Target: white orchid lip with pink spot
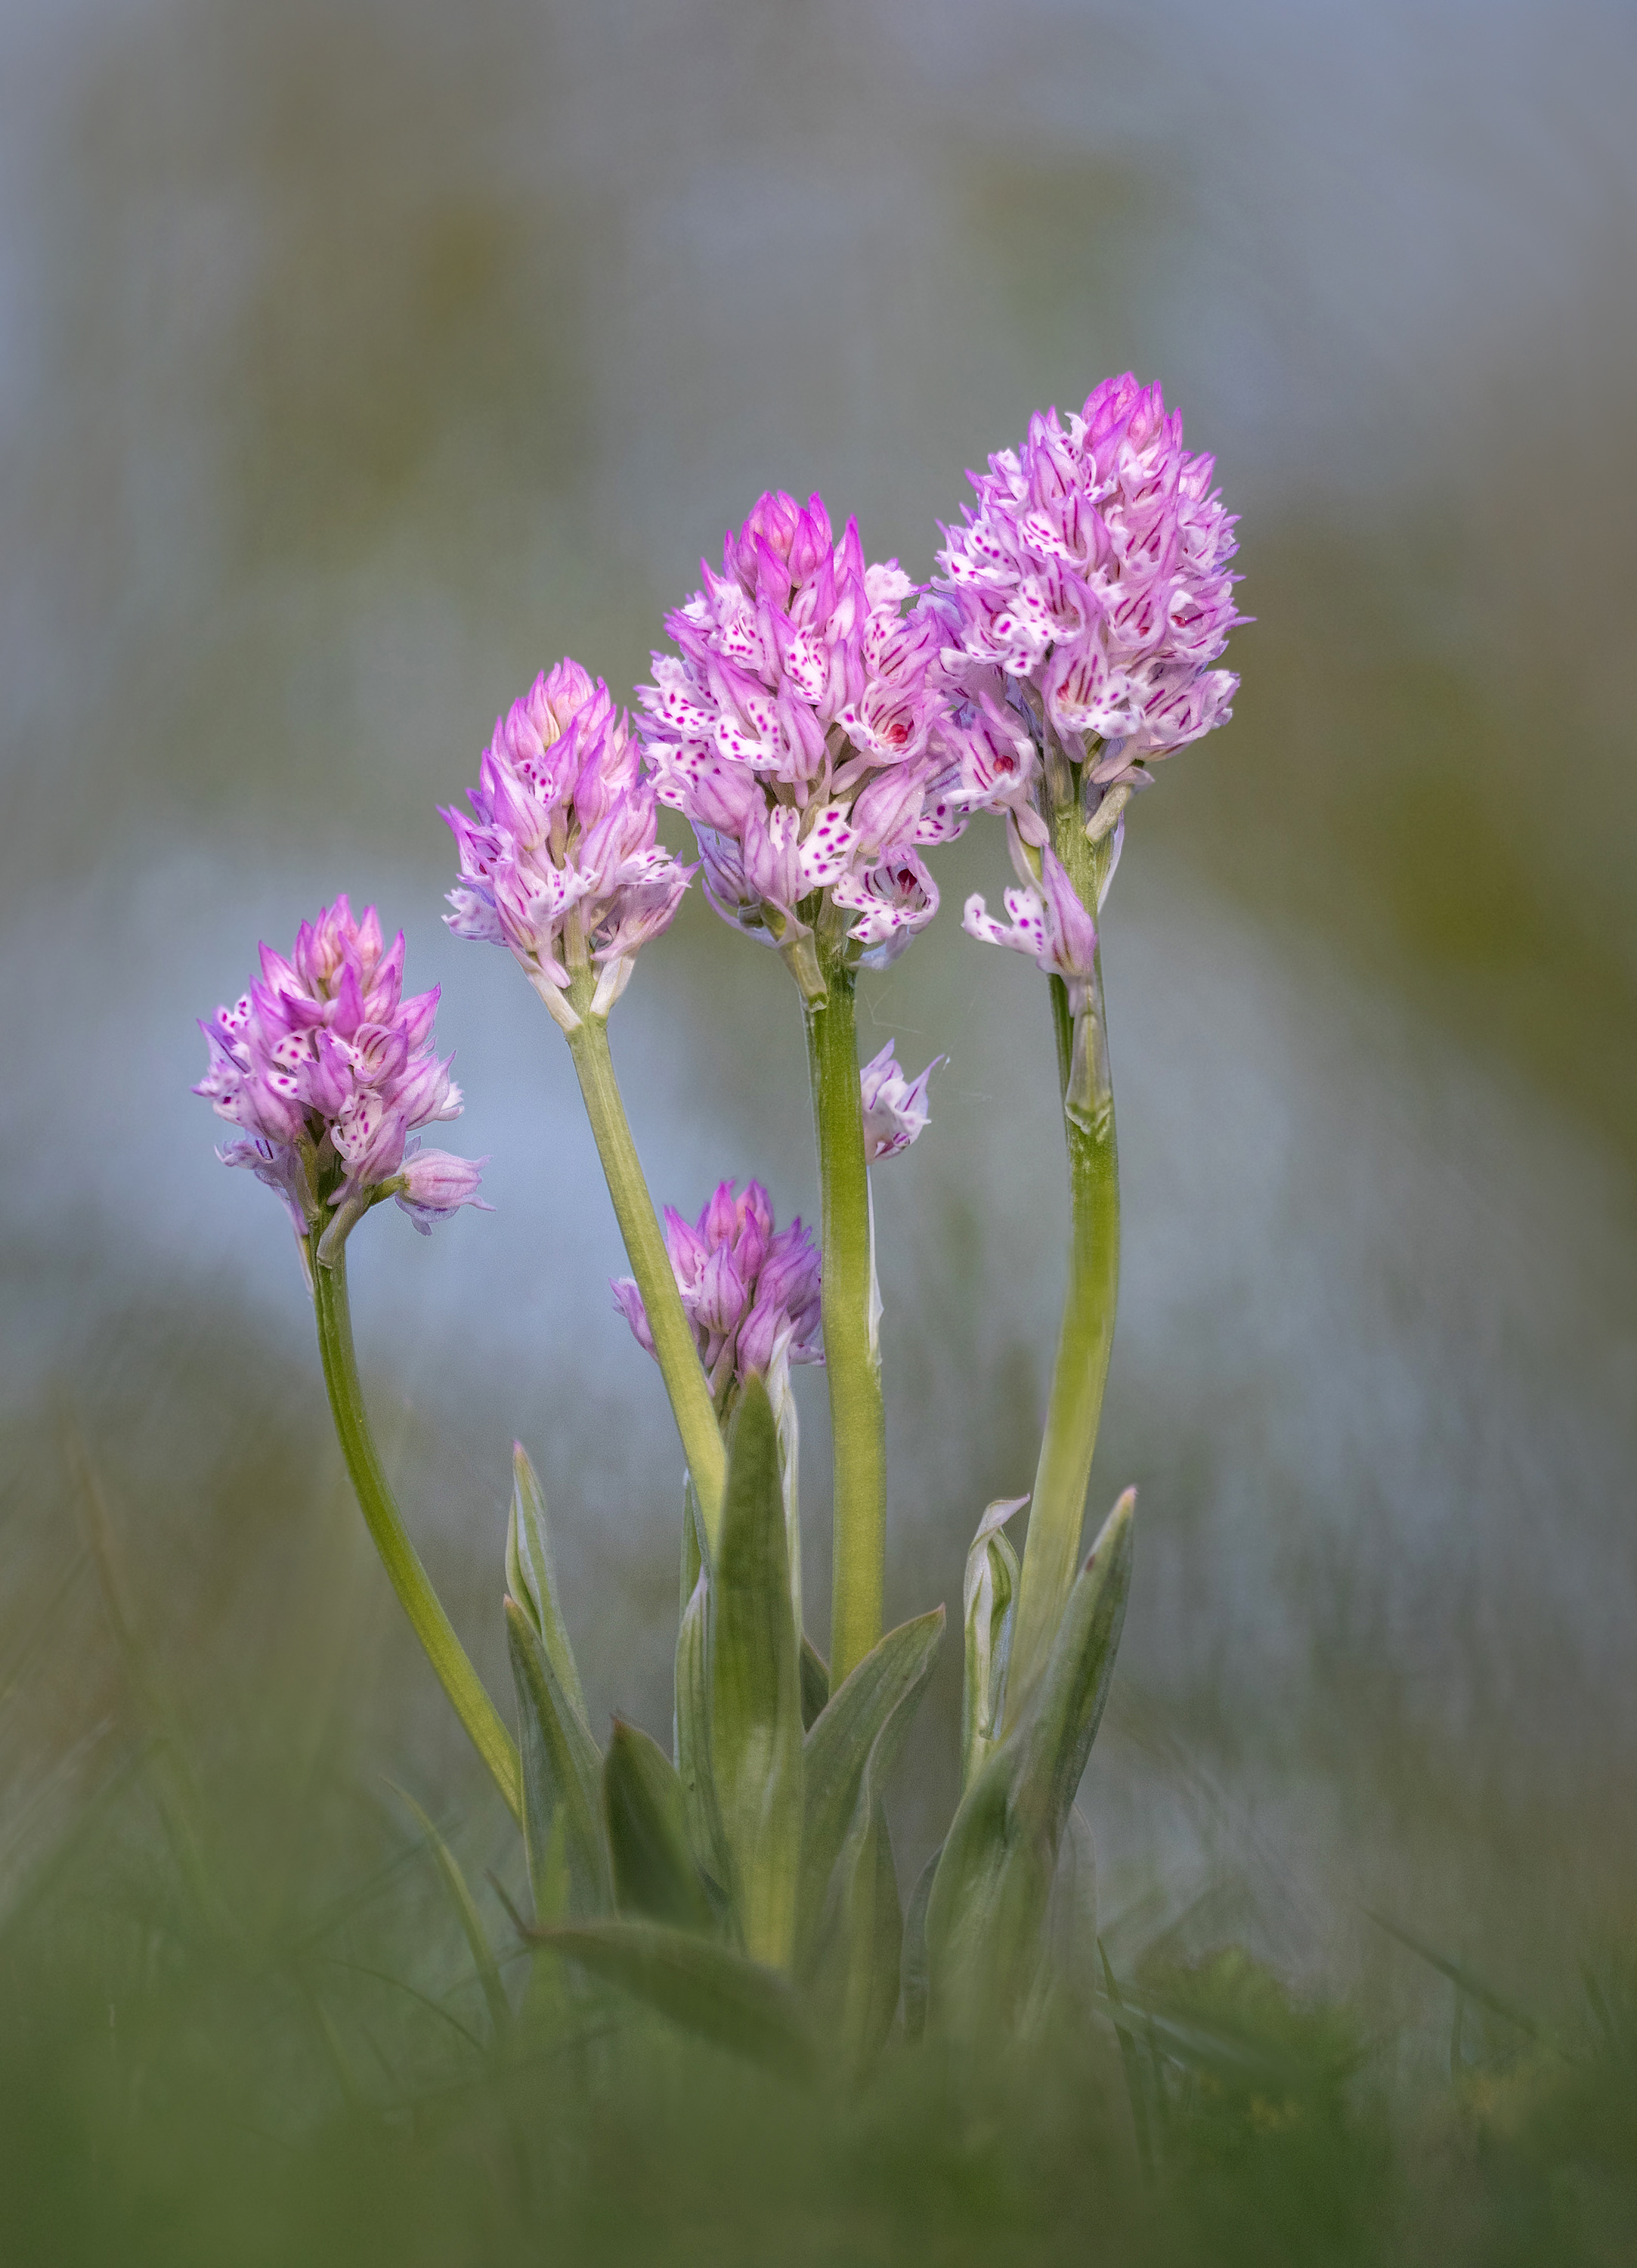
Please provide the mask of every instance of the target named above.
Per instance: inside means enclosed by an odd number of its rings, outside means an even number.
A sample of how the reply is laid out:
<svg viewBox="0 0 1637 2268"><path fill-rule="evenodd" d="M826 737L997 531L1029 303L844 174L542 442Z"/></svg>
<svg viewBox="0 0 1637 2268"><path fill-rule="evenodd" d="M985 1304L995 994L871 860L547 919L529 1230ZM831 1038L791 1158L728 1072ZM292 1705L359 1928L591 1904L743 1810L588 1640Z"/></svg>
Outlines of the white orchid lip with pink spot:
<svg viewBox="0 0 1637 2268"><path fill-rule="evenodd" d="M605 684L565 657L499 720L468 799L473 814L444 811L459 849L461 882L449 895L449 926L461 937L507 946L560 1020L576 1020L563 1000L577 967L598 971L591 1012L605 1015L627 983L639 947L669 926L692 876L657 840L655 787L641 777L639 750Z"/></svg>
<svg viewBox="0 0 1637 2268"><path fill-rule="evenodd" d="M1048 844L1042 851L1042 883L1009 888L1003 895L1009 922L1003 924L988 913L983 895L974 893L965 902L962 924L969 936L1029 954L1045 974L1062 978L1068 989L1071 1013L1079 1014L1093 975L1098 939L1094 919L1085 908L1061 864Z"/></svg>
<svg viewBox="0 0 1637 2268"><path fill-rule="evenodd" d="M820 892L845 913L852 958L877 967L891 961L936 914L938 895L921 853L961 832L965 814L951 798L948 754L933 735L926 680L948 636L941 617L923 606L902 612L916 588L893 561L866 564L855 520L836 542L820 497L802 506L783 492L768 492L725 544L721 574L701 562L703 586L665 622L680 653L653 656L653 681L636 689L646 716L643 748L662 801L683 811L696 832L707 896L723 919L780 946L806 934L799 908Z"/></svg>
<svg viewBox="0 0 1637 2268"><path fill-rule="evenodd" d="M386 947L374 907L356 919L345 895L300 929L290 959L261 946L261 976L239 1001L201 1026L210 1049L209 1069L193 1091L211 1101L218 1116L245 1130L217 1153L227 1165L247 1167L281 1197L301 1240L332 1217L347 1218L381 1197L393 1195L422 1233L464 1204L478 1205L481 1164L422 1146L416 1130L460 1116L463 1098L432 1043L438 988L405 1000L401 993L405 946L402 932Z"/></svg>
<svg viewBox="0 0 1637 2268"><path fill-rule="evenodd" d="M934 1058L913 1081L907 1079L897 1060L894 1042L891 1042L861 1070L861 1091L867 1161L871 1163L899 1154L916 1140L929 1121L929 1091L931 1076L947 1059L943 1055Z"/></svg>

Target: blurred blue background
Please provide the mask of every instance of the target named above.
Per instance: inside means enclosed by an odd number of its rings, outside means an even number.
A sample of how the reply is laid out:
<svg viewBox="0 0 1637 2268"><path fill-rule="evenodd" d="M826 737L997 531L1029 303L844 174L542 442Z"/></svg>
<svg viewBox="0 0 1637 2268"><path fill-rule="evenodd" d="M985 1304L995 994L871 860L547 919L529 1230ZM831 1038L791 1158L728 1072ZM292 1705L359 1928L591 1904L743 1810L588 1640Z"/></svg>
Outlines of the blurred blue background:
<svg viewBox="0 0 1637 2268"><path fill-rule="evenodd" d="M1127 1218L1121 1326L1093 1490L1142 1491L1139 1577L1109 1726L1086 1790L1104 1853L1105 1910L1274 1946L1286 1966L1347 1977L1402 1959L1362 1927L1362 1905L1388 1905L1433 1939L1572 1963L1575 1937L1628 1911L1637 1813L1637 918L1632 888L1637 37L1629 9L1595 2L18 0L0 20L0 478L7 1168L0 1868L7 1880L114 1767L132 1734L63 1455L82 1442L106 1486L139 1616L206 1760L263 1683L332 1697L314 1723L374 1785L381 1771L481 1807L458 1731L386 1609L328 1441L311 1322L280 1208L212 1149L194 1020L341 887L408 931L411 983L443 984L468 1110L451 1145L489 1154L492 1215L422 1242L395 1212L355 1243L355 1307L377 1410L417 1533L497 1691L497 1606L510 1439L545 1476L592 1706L667 1725L675 1441L655 1377L604 1286L622 1264L564 1049L504 956L454 942L439 924L454 862L438 804L473 775L497 710L563 651L625 696L664 612L763 487L818 488L870 555L929 573L965 469L1131 366L1183 407L1242 519L1243 688L1231 725L1166 769L1135 814L1105 929ZM879 1172L893 1460L891 1606L957 1599L966 1539L987 1498L1027 1488L1059 1300L1060 1139L1042 989L1025 965L960 935L961 897L1005 877L999 829L981 825L942 861L946 916L863 999L866 1040L948 1053L917 1148ZM776 960L718 925L698 895L645 956L613 1027L628 1104L658 1200L694 1211L718 1177L756 1173L781 1213L813 1208L795 997ZM900 1775L900 1859L913 1866L948 1804L956 1670ZM826 1471L821 1381L804 1381L809 1618L822 1629Z"/></svg>

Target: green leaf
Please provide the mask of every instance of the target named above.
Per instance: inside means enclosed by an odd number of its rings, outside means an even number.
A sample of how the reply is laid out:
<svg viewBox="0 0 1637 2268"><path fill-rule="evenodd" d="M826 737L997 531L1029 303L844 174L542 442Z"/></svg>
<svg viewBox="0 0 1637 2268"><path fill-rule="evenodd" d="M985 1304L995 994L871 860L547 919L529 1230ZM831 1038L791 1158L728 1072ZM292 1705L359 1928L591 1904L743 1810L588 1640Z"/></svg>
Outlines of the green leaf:
<svg viewBox="0 0 1637 2268"><path fill-rule="evenodd" d="M926 1926L927 1909L942 1852L942 1845L928 1859L917 1881L904 1918L900 1962L905 2037L913 2043L924 2036L929 1998L929 1986Z"/></svg>
<svg viewBox="0 0 1637 2268"><path fill-rule="evenodd" d="M653 1921L619 1919L553 1927L529 1933L538 1941L554 1948L602 1978L618 1984L672 2021L711 2042L792 2076L808 2077L815 2067L813 2043L795 1993L785 1976L713 1940Z"/></svg>
<svg viewBox="0 0 1637 2268"><path fill-rule="evenodd" d="M616 1718L603 1769L604 1797L616 1906L622 1914L644 1916L686 1928L709 1930L712 1911L692 1860L681 1781L671 1761L644 1731Z"/></svg>
<svg viewBox="0 0 1637 2268"><path fill-rule="evenodd" d="M1057 1855L1042 1930L1041 1957L1024 2021L1025 2029L1039 2029L1054 2007L1064 2004L1088 2010L1096 1996L1099 1959L1095 1844L1090 1822L1077 1803L1071 1803L1059 1839Z"/></svg>
<svg viewBox="0 0 1637 2268"><path fill-rule="evenodd" d="M1018 1583L1018 1561L1003 1531L1006 1523L1030 1501L1025 1497L992 1501L986 1510L969 1551L963 1587L965 1653L962 1739L962 1786L969 1786L996 1742L1002 1719Z"/></svg>
<svg viewBox="0 0 1637 2268"><path fill-rule="evenodd" d="M521 1603L509 1597L505 1602L509 1646L518 1696L525 1834L531 1883L540 1911L549 1912L550 1855L554 1822L561 1810L569 1876L569 1910L576 1915L606 1912L612 1898L603 1818L600 1751L562 1685L540 1635Z"/></svg>
<svg viewBox="0 0 1637 2268"><path fill-rule="evenodd" d="M831 1880L849 1833L862 1843L925 1687L943 1632L945 1616L942 1606L888 1632L843 1681L807 1734L804 1744L804 1813L802 1851L800 1937L804 1962L811 1959L828 1904L836 1894Z"/></svg>
<svg viewBox="0 0 1637 2268"><path fill-rule="evenodd" d="M1016 1730L991 1752L958 1807L930 1892L926 1921L931 2021L963 2032L1014 2024L1021 2015L1043 1958L1045 1927L1065 1824L1105 1705L1130 1583L1134 1491L1127 1491L1111 1513L1073 1587L1041 1678Z"/></svg>
<svg viewBox="0 0 1637 2268"><path fill-rule="evenodd" d="M584 1723L586 1715L583 1688L569 1637L557 1602L557 1589L544 1495L533 1468L520 1442L513 1442L514 1487L509 1518L506 1558L507 1590L530 1619L541 1639L564 1694Z"/></svg>
<svg viewBox="0 0 1637 2268"><path fill-rule="evenodd" d="M801 1641L799 1662L804 1732L810 1730L830 1698L830 1675L827 1665L809 1639L804 1635Z"/></svg>
<svg viewBox="0 0 1637 2268"><path fill-rule="evenodd" d="M878 1798L867 1807L862 1797L858 1815L834 1868L830 1898L818 1948L810 1992L856 2074L867 2068L886 2041L899 2005L903 1940L902 1910L885 1807Z"/></svg>
<svg viewBox="0 0 1637 2268"><path fill-rule="evenodd" d="M803 1750L797 1639L792 1604L776 1432L767 1395L760 1379L752 1377L743 1390L730 1445L719 1551L712 1581L708 1650L711 1773L729 1860L731 1892L745 1949L753 1960L784 1968L793 1952L802 1830Z"/></svg>
<svg viewBox="0 0 1637 2268"><path fill-rule="evenodd" d="M710 1766L709 1728L709 1579L702 1567L679 1624L676 1658L674 1695L677 1763L689 1845L695 1867L725 1904L729 1867Z"/></svg>

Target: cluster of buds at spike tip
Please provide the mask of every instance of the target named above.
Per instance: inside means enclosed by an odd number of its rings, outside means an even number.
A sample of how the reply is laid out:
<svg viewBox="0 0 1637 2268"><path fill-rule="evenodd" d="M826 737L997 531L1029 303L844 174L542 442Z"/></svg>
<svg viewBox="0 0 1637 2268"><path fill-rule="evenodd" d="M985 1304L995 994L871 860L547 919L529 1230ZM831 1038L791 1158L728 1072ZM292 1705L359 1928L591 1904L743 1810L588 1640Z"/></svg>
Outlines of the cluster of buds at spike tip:
<svg viewBox="0 0 1637 2268"><path fill-rule="evenodd" d="M929 1091L931 1076L948 1058L938 1056L912 1081L907 1079L896 1059L894 1042L891 1042L861 1070L861 1096L867 1162L872 1163L898 1154L913 1144L927 1125L929 1114Z"/></svg>
<svg viewBox="0 0 1637 2268"><path fill-rule="evenodd" d="M468 799L473 813L443 812L458 843L462 882L449 895L451 928L460 937L503 945L517 957L557 1021L571 1032L585 1012L605 1018L628 981L637 950L670 925L692 875L657 841L656 788L641 775L639 749L604 684L565 658L499 720Z"/></svg>
<svg viewBox="0 0 1637 2268"><path fill-rule="evenodd" d="M662 800L685 813L699 842L706 895L723 918L783 949L808 990L817 971L807 941L825 909L852 963L885 966L935 915L939 899L922 853L960 832L965 815L951 796L949 756L931 727L939 705L929 699L929 677L949 636L942 615L922 604L903 615L916 590L894 561L867 564L854 520L836 541L821 497L762 497L738 533L727 535L720 575L701 562L703 586L665 621L679 655L654 654L654 682L640 688L645 754Z"/></svg>
<svg viewBox="0 0 1637 2268"><path fill-rule="evenodd" d="M403 998L404 938L401 932L387 947L374 908L357 919L343 895L313 923L303 923L290 958L261 946L261 978L236 1003L202 1025L211 1055L207 1076L194 1089L242 1132L218 1152L224 1164L247 1167L283 1198L299 1240L324 1228L319 1256L328 1261L363 1211L393 1196L422 1233L464 1204L478 1204L481 1163L422 1146L417 1130L460 1116L463 1101L432 1041L438 989Z"/></svg>
<svg viewBox="0 0 1637 2268"><path fill-rule="evenodd" d="M696 1222L690 1225L672 1207L664 1214L666 1243L682 1301L719 1410L724 1410L737 1386L752 1375L778 1375L788 1364L823 1361L819 1341L820 1256L798 1217L779 1231L764 1187L752 1180L740 1196L732 1180L719 1184ZM634 1280L622 1278L610 1286L636 1339L652 1354L655 1351L642 1299Z"/></svg>
<svg viewBox="0 0 1637 2268"><path fill-rule="evenodd" d="M934 589L950 630L942 670L949 711L943 730L967 777L968 797L1007 809L1026 842L1040 847L1048 836L1038 806L1053 795L1047 770L1053 745L1083 772L1084 818L1096 841L1115 830L1132 790L1147 783L1149 765L1226 721L1237 677L1212 666L1239 616L1233 601L1234 521L1213 486L1214 460L1185 452L1180 412L1167 413L1160 387L1143 388L1128 374L1103 382L1065 424L1054 410L1032 417L1023 449L996 453L987 475L969 475L978 502L946 535ZM1027 779L1018 782L1013 759L1021 757Z"/></svg>

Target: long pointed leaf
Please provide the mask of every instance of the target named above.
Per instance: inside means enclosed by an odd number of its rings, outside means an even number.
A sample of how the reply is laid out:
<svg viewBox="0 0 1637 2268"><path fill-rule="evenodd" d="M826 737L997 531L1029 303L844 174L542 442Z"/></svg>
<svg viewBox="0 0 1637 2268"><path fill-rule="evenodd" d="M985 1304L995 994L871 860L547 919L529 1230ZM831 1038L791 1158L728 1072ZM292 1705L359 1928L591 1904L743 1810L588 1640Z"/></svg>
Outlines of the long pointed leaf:
<svg viewBox="0 0 1637 2268"><path fill-rule="evenodd" d="M509 1519L506 1562L508 1592L528 1616L543 1643L562 1689L584 1722L587 1721L583 1688L568 1633L560 1611L545 1498L533 1468L520 1441L513 1444L514 1487Z"/></svg>
<svg viewBox="0 0 1637 2268"><path fill-rule="evenodd" d="M620 1919L561 1926L529 1933L537 1941L554 1948L599 1977L618 1984L672 2021L709 2041L796 2077L809 2076L815 2064L813 2043L793 1989L783 1975L708 1939L653 1922Z"/></svg>
<svg viewBox="0 0 1637 2268"><path fill-rule="evenodd" d="M1003 1532L1005 1524L1029 1502L1028 1496L993 1501L985 1511L969 1550L963 1587L963 1617L965 1652L962 1744L962 1786L969 1786L997 1740L1002 1716L1019 1576L1017 1556Z"/></svg>
<svg viewBox="0 0 1637 2268"><path fill-rule="evenodd" d="M904 1918L900 1963L905 2036L911 2043L921 2040L925 2031L929 1999L929 1983L926 1927L927 1909L942 1853L942 1845L927 1859L914 1886Z"/></svg>
<svg viewBox="0 0 1637 2268"><path fill-rule="evenodd" d="M1111 1513L1072 1589L1047 1663L1018 1727L995 1750L961 1800L929 1899L926 1926L932 2020L964 2030L1016 2021L1037 1974L1061 1839L1105 1706L1129 1588L1134 1491L1127 1491Z"/></svg>
<svg viewBox="0 0 1637 2268"><path fill-rule="evenodd" d="M616 1718L604 1765L604 1795L616 1904L622 1914L643 1916L685 1928L708 1931L712 1911L692 1861L682 1786L675 1768L651 1738L639 1728Z"/></svg>
<svg viewBox="0 0 1637 2268"><path fill-rule="evenodd" d="M797 1646L786 1550L785 1515L774 1416L762 1382L752 1377L745 1388L735 1421L711 1600L708 1653L712 1774L732 1878L730 1887L745 1948L752 1957L778 1968L789 1964L794 1943L802 1825L802 1728Z"/></svg>
<svg viewBox="0 0 1637 2268"><path fill-rule="evenodd" d="M830 1698L830 1677L827 1665L807 1638L804 1636L801 1641L799 1661L804 1730L809 1732Z"/></svg>
<svg viewBox="0 0 1637 2268"><path fill-rule="evenodd" d="M843 1681L807 1734L804 1743L804 1812L802 1853L801 1943L810 1953L830 1893L832 1875L845 1841L862 1811L861 1840L909 1728L943 1634L945 1615L942 1606L888 1632Z"/></svg>
<svg viewBox="0 0 1637 2268"><path fill-rule="evenodd" d="M526 1844L532 1888L539 1905L547 1894L554 1820L561 1808L563 1816L570 1911L577 1915L606 1912L612 1896L602 1812L600 1751L562 1686L540 1635L523 1607L510 1597L505 1605L509 1646L518 1696Z"/></svg>

